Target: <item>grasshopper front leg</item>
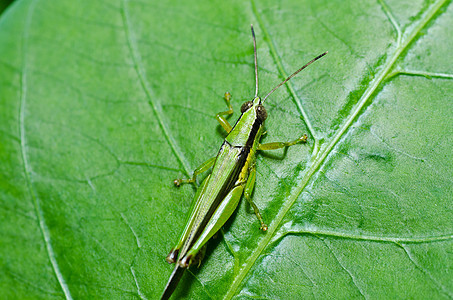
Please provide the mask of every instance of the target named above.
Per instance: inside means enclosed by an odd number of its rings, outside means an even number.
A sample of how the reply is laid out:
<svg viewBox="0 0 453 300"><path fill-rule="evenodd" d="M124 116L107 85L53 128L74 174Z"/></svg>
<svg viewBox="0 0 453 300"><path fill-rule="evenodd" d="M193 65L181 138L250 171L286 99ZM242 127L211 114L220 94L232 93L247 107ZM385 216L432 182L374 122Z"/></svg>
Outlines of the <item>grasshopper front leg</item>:
<svg viewBox="0 0 453 300"><path fill-rule="evenodd" d="M231 96L232 95L228 92L226 92L224 96L225 99L229 109L228 110L223 112L219 112L216 116L216 118L217 120L227 133L228 133L231 131L232 127L229 123L224 116L225 115L229 115L233 114L233 108L230 102Z"/></svg>
<svg viewBox="0 0 453 300"><path fill-rule="evenodd" d="M203 163L196 169L195 169L191 178L187 179L175 179L174 182L175 186L179 187L181 184L186 183L190 183L195 182L197 175L198 175L206 171L214 164L216 157L212 157Z"/></svg>

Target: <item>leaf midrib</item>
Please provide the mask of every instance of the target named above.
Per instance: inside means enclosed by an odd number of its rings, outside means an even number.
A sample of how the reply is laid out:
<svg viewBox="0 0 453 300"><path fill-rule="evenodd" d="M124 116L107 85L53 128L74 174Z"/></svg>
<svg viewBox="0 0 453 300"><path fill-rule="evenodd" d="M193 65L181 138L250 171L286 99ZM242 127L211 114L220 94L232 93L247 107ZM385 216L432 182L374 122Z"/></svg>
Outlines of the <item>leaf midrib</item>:
<svg viewBox="0 0 453 300"><path fill-rule="evenodd" d="M29 192L37 219L38 226L45 246L46 251L51 267L61 289L66 299L73 300L68 286L58 264L55 253L52 246L50 233L46 223L45 217L41 207L40 200L33 186L33 182L31 177L32 169L29 162L27 151L27 146L25 122L25 118L27 98L27 55L29 35L32 21L32 16L38 1L33 1L29 6L26 16L23 36L21 42L22 60L20 78L19 115L18 120L19 124L20 148L20 153L23 164L23 169L26 186Z"/></svg>
<svg viewBox="0 0 453 300"><path fill-rule="evenodd" d="M300 182L284 204L272 223L270 224L268 233L257 245L255 249L251 254L233 281L223 299L231 299L236 293L251 268L271 240L279 226L289 210L315 173L320 167L333 148L344 134L349 128L364 106L368 102L375 91L384 81L397 60L408 47L414 39L433 17L446 2L448 0L439 0L432 7L403 42L397 46L396 50L375 79L365 91L359 101L356 107L349 116L332 140L327 146L313 161L309 169L305 174ZM265 25L260 22L260 25L263 29Z"/></svg>

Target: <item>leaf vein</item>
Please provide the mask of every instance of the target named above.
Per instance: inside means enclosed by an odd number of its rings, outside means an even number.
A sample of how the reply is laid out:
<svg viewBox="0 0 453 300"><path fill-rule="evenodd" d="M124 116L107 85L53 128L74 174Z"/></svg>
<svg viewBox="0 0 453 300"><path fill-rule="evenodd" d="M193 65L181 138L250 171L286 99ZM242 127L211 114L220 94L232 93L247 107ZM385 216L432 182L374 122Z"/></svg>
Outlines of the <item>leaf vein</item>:
<svg viewBox="0 0 453 300"><path fill-rule="evenodd" d="M33 1L30 5L27 14L25 22L24 34L22 38L22 51L23 53L20 80L20 91L19 114L20 148L24 168L24 172L27 188L31 197L37 218L37 222L46 247L46 251L54 273L64 294L67 299L72 299L71 293L63 276L59 268L51 242L50 233L48 228L45 222L45 218L41 206L40 201L33 187L31 176L32 170L28 159L27 150L27 146L25 126L25 118L27 94L27 61L26 50L28 46L27 43L31 26L32 14L38 1Z"/></svg>
<svg viewBox="0 0 453 300"><path fill-rule="evenodd" d="M392 12L386 3L382 0L378 0L378 4L379 3L390 22L393 26L395 29L397 33L397 46L398 48L401 44L402 34L401 29L394 16Z"/></svg>
<svg viewBox="0 0 453 300"><path fill-rule="evenodd" d="M363 296L363 298L367 299L367 298L360 287L358 285L357 280L353 274L352 273L352 272L347 269L340 260L339 258L332 248L329 242L328 243L325 239L321 239L326 246L328 248L332 255L344 271L348 274L352 281L354 285L362 296Z"/></svg>
<svg viewBox="0 0 453 300"><path fill-rule="evenodd" d="M433 282L443 293L447 295L451 298L453 298L453 294L451 294L447 288L441 283L425 268L416 261L412 254L409 250L405 245L402 245L402 247L409 260L413 263L415 267L419 270Z"/></svg>
<svg viewBox="0 0 453 300"><path fill-rule="evenodd" d="M449 234L437 236L427 237L413 237L405 238L382 236L378 236L364 235L345 233L319 229L314 227L312 228L308 228L301 230L289 230L285 231L274 238L271 242L275 242L287 235L300 235L309 234L315 236L320 236L353 240L364 241L380 242L389 243L394 243L398 245L405 244L420 244L440 242L446 241L453 240L453 234Z"/></svg>
<svg viewBox="0 0 453 300"><path fill-rule="evenodd" d="M138 296L141 298L139 299L147 300L147 298L145 294L144 295L140 288L138 281L136 277L135 271L132 265L130 268L130 270L133 276L137 290Z"/></svg>
<svg viewBox="0 0 453 300"><path fill-rule="evenodd" d="M416 71L418 70L398 70L389 74L388 78L391 78L399 75L416 76L424 77L428 79L434 78L447 79L453 79L453 74L438 72Z"/></svg>
<svg viewBox="0 0 453 300"><path fill-rule="evenodd" d="M138 248L141 248L141 243L139 238L137 234L133 228L130 224L127 219L123 213L120 213L120 215L124 222L129 228L133 234L135 238L136 242Z"/></svg>

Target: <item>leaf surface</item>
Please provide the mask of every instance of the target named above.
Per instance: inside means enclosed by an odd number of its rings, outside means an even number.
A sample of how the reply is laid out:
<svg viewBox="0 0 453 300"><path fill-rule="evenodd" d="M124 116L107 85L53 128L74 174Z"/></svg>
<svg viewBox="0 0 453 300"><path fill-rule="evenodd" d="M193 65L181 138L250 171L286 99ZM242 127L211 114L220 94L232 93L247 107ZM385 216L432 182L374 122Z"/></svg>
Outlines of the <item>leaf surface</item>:
<svg viewBox="0 0 453 300"><path fill-rule="evenodd" d="M266 142L291 140L307 132L310 142L284 150L262 153L257 158L257 183L253 197L270 228L266 234L259 231L259 224L245 200L215 239L210 242L202 266L188 270L174 295L189 299L402 298L453 298L453 180L451 150L453 142L453 55L453 7L450 1L282 1L220 2L73 1L15 1L0 18L0 282L0 293L6 298L129 298L158 299L173 268L163 259L177 241L196 189L192 186L172 187L172 179L189 176L200 163L215 155L225 135L213 116L226 108L222 94L230 90L235 113L229 122L234 123L241 104L255 95L253 53L249 24L253 22L257 36L261 96L302 65L327 49L329 54L283 86L265 102L268 113Z"/></svg>

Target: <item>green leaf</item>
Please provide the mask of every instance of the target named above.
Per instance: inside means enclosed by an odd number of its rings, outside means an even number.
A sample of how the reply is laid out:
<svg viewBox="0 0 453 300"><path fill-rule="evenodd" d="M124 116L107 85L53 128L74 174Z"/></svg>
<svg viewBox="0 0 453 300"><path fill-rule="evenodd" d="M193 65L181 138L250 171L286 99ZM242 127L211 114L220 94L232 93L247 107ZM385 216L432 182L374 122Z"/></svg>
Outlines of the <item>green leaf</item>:
<svg viewBox="0 0 453 300"><path fill-rule="evenodd" d="M0 294L7 299L39 298L46 299L139 298L158 299L173 268L163 260L178 238L196 188L187 184L178 189L171 185L174 178L187 177L201 162L215 155L225 135L213 116L226 108L222 94L230 90L235 113L230 122L235 123L241 103L254 96L253 50L249 24L253 23L257 34L260 92L263 96L286 76L326 49L330 53L279 89L265 102L268 113L266 142L291 140L307 132L310 142L281 151L261 153L257 161L257 183L253 197L270 228L266 234L259 231L259 223L245 200L209 247L201 268L192 267L183 277L174 298L201 299L393 298L453 298L453 161L451 157L453 140L453 30L453 6L450 1L278 1L226 2L68 1L15 1L0 20Z"/></svg>

